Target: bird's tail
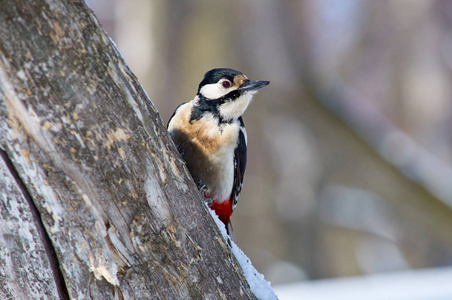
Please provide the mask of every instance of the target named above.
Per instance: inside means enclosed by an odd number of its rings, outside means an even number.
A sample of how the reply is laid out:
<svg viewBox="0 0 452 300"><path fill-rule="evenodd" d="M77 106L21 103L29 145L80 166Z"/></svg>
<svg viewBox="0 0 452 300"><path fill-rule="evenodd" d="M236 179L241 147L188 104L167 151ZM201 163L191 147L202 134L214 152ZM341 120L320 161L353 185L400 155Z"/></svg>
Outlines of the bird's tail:
<svg viewBox="0 0 452 300"><path fill-rule="evenodd" d="M232 225L230 221L229 221L226 226L226 229L227 233L231 239L231 240L235 242L235 237L234 237Z"/></svg>

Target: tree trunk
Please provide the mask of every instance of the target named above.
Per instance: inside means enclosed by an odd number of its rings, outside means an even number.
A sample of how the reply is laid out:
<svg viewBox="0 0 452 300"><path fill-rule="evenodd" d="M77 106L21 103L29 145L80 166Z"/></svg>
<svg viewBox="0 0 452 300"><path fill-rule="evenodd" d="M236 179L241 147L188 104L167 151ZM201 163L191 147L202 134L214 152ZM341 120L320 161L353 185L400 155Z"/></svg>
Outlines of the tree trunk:
<svg viewBox="0 0 452 300"><path fill-rule="evenodd" d="M211 219L156 110L114 46L83 1L45 0L2 0L0 4L0 170L0 299L84 298L101 299L226 299L255 298L236 259Z"/></svg>

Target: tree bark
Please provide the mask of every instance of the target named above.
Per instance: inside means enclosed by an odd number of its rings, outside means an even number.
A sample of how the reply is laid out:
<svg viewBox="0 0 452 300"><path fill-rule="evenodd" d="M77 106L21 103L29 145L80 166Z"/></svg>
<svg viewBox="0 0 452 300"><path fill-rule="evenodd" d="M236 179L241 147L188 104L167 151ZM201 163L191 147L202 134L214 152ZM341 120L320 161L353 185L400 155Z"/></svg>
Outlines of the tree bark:
<svg viewBox="0 0 452 300"><path fill-rule="evenodd" d="M0 4L0 176L0 299L78 298L107 299L227 299L254 298L235 258L210 217L157 112L135 77L125 64L120 54L83 1L35 0L2 0Z"/></svg>

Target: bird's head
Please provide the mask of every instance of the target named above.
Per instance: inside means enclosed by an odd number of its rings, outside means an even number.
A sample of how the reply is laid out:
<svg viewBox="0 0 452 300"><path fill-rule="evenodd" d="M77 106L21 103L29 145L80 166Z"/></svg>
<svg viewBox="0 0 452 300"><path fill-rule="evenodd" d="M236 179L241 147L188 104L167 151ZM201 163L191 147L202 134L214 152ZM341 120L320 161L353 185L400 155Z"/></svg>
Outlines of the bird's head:
<svg viewBox="0 0 452 300"><path fill-rule="evenodd" d="M251 81L242 73L233 69L223 68L208 70L199 86L197 95L198 97L198 105L208 111L218 115L222 120L231 120L239 118L244 112L248 106L254 94L261 88L269 84L269 81Z"/></svg>

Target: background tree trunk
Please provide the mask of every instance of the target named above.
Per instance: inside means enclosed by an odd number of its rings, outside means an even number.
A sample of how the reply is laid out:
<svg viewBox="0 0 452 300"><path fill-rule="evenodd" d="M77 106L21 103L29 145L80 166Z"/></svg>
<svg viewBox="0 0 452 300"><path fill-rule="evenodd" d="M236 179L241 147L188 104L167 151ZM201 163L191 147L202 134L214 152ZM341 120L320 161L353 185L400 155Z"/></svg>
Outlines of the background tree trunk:
<svg viewBox="0 0 452 300"><path fill-rule="evenodd" d="M0 173L0 299L79 298L108 299L145 299L166 298L225 299L254 298L235 258L212 221L186 169L181 162L158 114L134 76L125 64L120 54L83 1L38 0L34 1L0 1Z"/></svg>

